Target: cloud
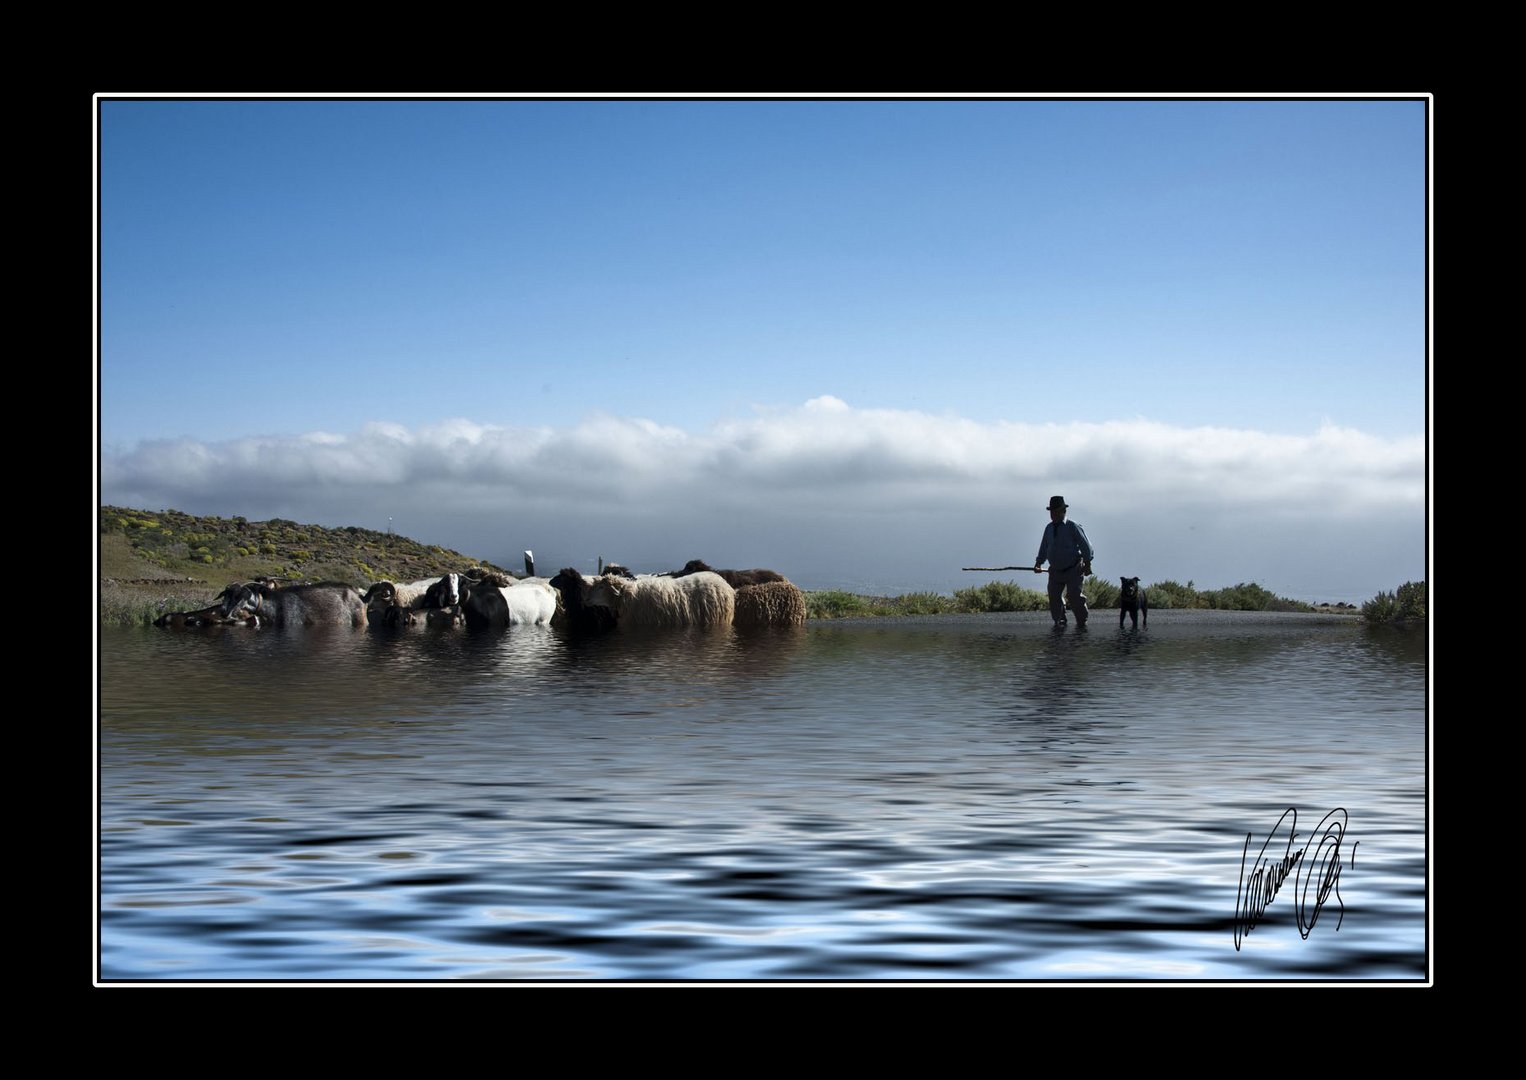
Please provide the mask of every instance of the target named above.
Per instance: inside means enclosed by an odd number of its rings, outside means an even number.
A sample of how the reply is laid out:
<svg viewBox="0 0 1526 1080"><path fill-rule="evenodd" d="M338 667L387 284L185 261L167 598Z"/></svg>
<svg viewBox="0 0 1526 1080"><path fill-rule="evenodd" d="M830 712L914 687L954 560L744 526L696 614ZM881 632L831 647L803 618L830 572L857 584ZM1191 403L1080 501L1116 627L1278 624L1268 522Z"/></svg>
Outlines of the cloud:
<svg viewBox="0 0 1526 1080"><path fill-rule="evenodd" d="M569 429L493 426L462 419L416 430L375 422L350 435L318 433L205 442L190 440L146 442L102 462L106 497L138 502L193 502L240 492L247 500L298 499L338 487L370 490L461 483L483 490L554 499L568 493L620 502L651 497L674 503L735 502L738 489L794 493L804 500L868 499L890 492L909 492L930 508L1031 484L1064 488L1071 499L1109 500L1125 496L1168 504L1240 506L1319 501L1329 506L1417 508L1424 498L1422 438L1386 439L1328 425L1307 437L1208 427L1184 429L1144 420L1088 424L987 424L902 410L853 409L838 399L823 396L792 410L721 422L695 434L643 420L596 414Z"/></svg>
<svg viewBox="0 0 1526 1080"><path fill-rule="evenodd" d="M1078 521L1156 538L1167 552L1182 527L1211 532L1281 522L1296 546L1302 523L1340 521L1344 540L1358 544L1363 530L1408 522L1423 544L1425 453L1423 437L1383 438L1328 424L1306 437L1213 427L1179 428L1143 419L1046 425L990 423L902 410L859 409L828 395L789 409L763 410L694 433L643 419L594 414L570 428L489 425L463 419L417 429L373 422L352 433L146 442L102 460L102 501L120 505L370 526L397 517L399 531L489 557L539 536L576 545L574 530L625 537L638 547L694 553L693 536L734 548L762 537L797 551L848 544L861 560L882 550L911 558L910 535L1038 522L1050 494L1064 493Z"/></svg>

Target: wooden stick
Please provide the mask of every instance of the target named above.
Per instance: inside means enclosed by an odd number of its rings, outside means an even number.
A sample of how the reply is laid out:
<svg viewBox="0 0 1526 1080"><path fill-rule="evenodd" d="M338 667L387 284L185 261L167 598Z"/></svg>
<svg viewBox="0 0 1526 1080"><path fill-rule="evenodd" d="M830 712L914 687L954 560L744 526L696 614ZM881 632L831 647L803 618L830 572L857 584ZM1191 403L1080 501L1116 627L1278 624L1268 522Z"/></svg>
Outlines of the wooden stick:
<svg viewBox="0 0 1526 1080"><path fill-rule="evenodd" d="M1052 568L1044 569L1040 569L1029 566L1004 566L1000 567L963 567L962 570L967 571L999 572L1017 570L1026 570L1038 573L1044 573L1051 572Z"/></svg>

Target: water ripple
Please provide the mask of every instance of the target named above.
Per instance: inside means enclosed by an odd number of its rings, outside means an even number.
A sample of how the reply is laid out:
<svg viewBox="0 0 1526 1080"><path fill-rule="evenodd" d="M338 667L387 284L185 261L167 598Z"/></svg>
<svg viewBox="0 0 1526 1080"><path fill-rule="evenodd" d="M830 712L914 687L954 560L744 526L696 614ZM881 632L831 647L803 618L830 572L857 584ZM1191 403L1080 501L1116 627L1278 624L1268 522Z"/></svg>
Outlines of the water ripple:
<svg viewBox="0 0 1526 1080"><path fill-rule="evenodd" d="M495 635L101 633L100 968L106 979L1190 980L1424 978L1426 961L1425 650L1331 620L1183 618L1161 611L1148 632L1056 636L1024 616L815 625L789 635L681 634L580 640L540 627ZM1351 813L1340 897L1304 938L1289 883L1235 950L1236 892L1247 834L1259 845L1290 805L1312 824L1337 805Z"/></svg>

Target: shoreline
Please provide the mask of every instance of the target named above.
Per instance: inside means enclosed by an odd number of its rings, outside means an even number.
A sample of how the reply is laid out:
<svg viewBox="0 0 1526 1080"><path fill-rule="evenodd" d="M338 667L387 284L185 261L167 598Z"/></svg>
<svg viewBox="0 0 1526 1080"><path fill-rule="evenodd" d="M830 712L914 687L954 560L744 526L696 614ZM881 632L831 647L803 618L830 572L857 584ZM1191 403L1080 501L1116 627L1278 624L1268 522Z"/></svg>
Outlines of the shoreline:
<svg viewBox="0 0 1526 1080"><path fill-rule="evenodd" d="M896 597L849 593L842 590L805 591L810 623L874 622L879 620L936 619L976 616L1024 616L1023 621L1049 619L1047 606L1004 610L959 610L954 598L940 594L912 594ZM167 612L196 610L209 605L220 590L218 586L195 578L100 579L98 626L152 626L157 617ZM1309 605L1307 610L1244 609L1200 607L1152 607L1149 614L1177 622L1183 614L1200 615L1269 616L1294 619L1314 618L1362 622L1361 608L1330 605ZM1093 627L1109 623L1120 609L1116 606L1089 607ZM846 597L855 602L849 610L822 604L824 596L839 601Z"/></svg>

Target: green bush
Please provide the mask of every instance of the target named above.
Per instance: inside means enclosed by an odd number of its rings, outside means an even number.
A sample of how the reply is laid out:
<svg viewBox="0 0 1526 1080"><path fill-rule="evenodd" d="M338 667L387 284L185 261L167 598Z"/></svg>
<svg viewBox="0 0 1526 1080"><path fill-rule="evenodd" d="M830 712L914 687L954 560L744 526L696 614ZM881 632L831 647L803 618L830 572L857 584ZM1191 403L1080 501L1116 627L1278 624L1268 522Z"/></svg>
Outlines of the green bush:
<svg viewBox="0 0 1526 1080"><path fill-rule="evenodd" d="M1044 611L1048 608L1047 595L1021 586L1012 581L1004 582L991 582L984 585L956 591L953 597L958 610L964 612Z"/></svg>
<svg viewBox="0 0 1526 1080"><path fill-rule="evenodd" d="M912 615L943 614L960 611L955 600L936 592L917 592L894 597L893 605L897 613Z"/></svg>
<svg viewBox="0 0 1526 1080"><path fill-rule="evenodd" d="M1406 582L1397 590L1397 598L1401 618L1427 619L1428 615L1428 597L1427 582Z"/></svg>
<svg viewBox="0 0 1526 1080"><path fill-rule="evenodd" d="M1200 599L1203 605L1213 609L1232 610L1267 610L1270 604L1277 599L1275 595L1258 585L1252 584L1240 583L1234 586L1218 590L1206 590L1200 593Z"/></svg>
<svg viewBox="0 0 1526 1080"><path fill-rule="evenodd" d="M828 590L807 594L808 617L822 619L840 618L869 614L869 606L863 597L841 590Z"/></svg>
<svg viewBox="0 0 1526 1080"><path fill-rule="evenodd" d="M1083 582L1083 592L1087 599L1088 606L1094 608L1114 608L1118 606L1121 592L1120 586L1091 574Z"/></svg>
<svg viewBox="0 0 1526 1080"><path fill-rule="evenodd" d="M1147 585L1148 603L1153 608L1191 608L1200 606L1198 602L1198 595L1191 582L1185 585L1169 580Z"/></svg>
<svg viewBox="0 0 1526 1080"><path fill-rule="evenodd" d="M1427 583L1421 582L1405 582L1396 592L1380 592L1362 606L1362 618L1369 623L1393 623L1422 622L1427 619Z"/></svg>
<svg viewBox="0 0 1526 1080"><path fill-rule="evenodd" d="M1380 592L1362 605L1361 613L1364 620L1371 623L1383 623L1396 621L1398 606L1395 592Z"/></svg>

